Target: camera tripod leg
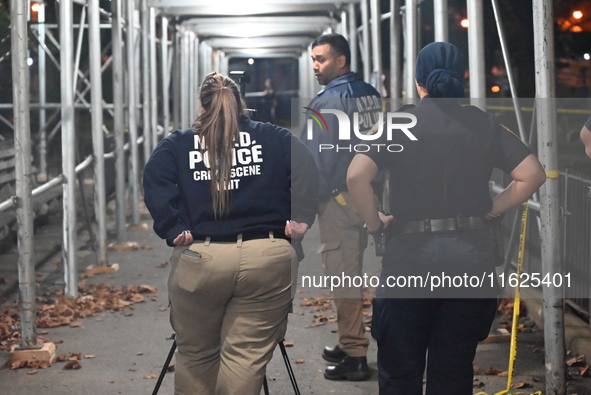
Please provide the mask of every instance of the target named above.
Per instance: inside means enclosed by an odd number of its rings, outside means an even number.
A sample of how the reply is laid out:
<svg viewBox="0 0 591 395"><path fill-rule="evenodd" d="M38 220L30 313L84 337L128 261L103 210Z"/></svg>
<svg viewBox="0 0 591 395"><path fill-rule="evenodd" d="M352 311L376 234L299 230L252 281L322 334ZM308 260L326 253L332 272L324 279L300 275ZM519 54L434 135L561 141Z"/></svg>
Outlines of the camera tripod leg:
<svg viewBox="0 0 591 395"><path fill-rule="evenodd" d="M263 379L263 385L264 395L269 395L269 390L267 380L266 374L265 377Z"/></svg>
<svg viewBox="0 0 591 395"><path fill-rule="evenodd" d="M168 369L168 367L174 355L176 347L177 346L176 341L173 341L173 344L170 350L164 365L158 378L158 380L155 387L153 392L152 395L157 395L158 392L164 377ZM173 340L175 336L175 334L174 333L172 336Z"/></svg>
<svg viewBox="0 0 591 395"><path fill-rule="evenodd" d="M293 386L295 395L301 395L296 379L289 360L283 340L282 339L279 343L280 348L288 373L292 386Z"/></svg>

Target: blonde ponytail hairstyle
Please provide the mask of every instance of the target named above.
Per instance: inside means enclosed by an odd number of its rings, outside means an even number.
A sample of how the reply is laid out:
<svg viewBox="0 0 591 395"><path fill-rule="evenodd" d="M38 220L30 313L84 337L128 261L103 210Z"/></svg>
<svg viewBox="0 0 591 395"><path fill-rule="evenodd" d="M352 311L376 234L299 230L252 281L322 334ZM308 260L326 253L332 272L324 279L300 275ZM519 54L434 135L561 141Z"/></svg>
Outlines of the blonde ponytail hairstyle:
<svg viewBox="0 0 591 395"><path fill-rule="evenodd" d="M243 115L243 104L237 84L231 79L219 73L213 72L207 75L202 84L200 94L200 101L204 111L197 119L193 125L194 130L200 137L200 149L203 154L207 150L211 177L211 192L214 216L220 218L228 213L230 195L228 190L231 179L231 172L233 156L232 151L238 136L240 119Z"/></svg>

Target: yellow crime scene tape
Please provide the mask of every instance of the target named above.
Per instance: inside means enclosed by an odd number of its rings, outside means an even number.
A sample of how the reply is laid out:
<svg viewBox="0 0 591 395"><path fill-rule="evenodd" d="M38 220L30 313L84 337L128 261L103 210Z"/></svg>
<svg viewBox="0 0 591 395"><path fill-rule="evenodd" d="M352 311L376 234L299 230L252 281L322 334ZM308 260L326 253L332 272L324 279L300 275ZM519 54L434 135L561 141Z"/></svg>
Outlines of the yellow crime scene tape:
<svg viewBox="0 0 591 395"><path fill-rule="evenodd" d="M537 391L533 393L523 392L510 392L514 373L514 365L516 360L517 354L518 322L520 314L520 285L518 280L515 290L514 308L511 335L509 363L507 386L505 390L498 392L492 395L503 395L507 394L512 395L524 394L537 395L542 395L542 391ZM525 250L525 240L527 224L528 208L528 203L525 201L522 217L520 240L518 257L517 272L517 278L520 278L522 269ZM489 395L485 392L480 392L475 395Z"/></svg>

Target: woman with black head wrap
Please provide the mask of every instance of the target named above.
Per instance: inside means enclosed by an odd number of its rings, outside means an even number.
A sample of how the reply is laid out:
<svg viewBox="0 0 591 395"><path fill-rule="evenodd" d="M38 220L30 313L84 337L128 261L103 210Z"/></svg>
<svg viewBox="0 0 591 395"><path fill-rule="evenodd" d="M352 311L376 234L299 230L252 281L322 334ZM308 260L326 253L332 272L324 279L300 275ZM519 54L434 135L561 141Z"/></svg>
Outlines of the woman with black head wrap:
<svg viewBox="0 0 591 395"><path fill-rule="evenodd" d="M472 364L478 342L487 336L496 311L498 290L494 274L498 251L488 228L491 220L528 199L545 180L545 173L538 160L522 142L493 116L471 106L462 107L456 99L464 97L463 80L466 64L462 54L453 44L437 42L427 45L419 54L416 66L416 83L421 100L417 106L404 110L417 118L417 124L410 130L417 140L410 140L402 133L384 133L373 146L377 149L355 156L348 170L348 185L351 196L370 233L385 233L388 239L380 284L374 303L372 334L378 343L379 394L423 395L423 377L426 369L426 395L471 395L473 380ZM373 202L371 180L380 169L390 169L390 217L379 213ZM491 200L488 183L493 168L499 168L513 177L514 181L499 195ZM385 147L394 143L404 147L400 152L389 152Z"/></svg>

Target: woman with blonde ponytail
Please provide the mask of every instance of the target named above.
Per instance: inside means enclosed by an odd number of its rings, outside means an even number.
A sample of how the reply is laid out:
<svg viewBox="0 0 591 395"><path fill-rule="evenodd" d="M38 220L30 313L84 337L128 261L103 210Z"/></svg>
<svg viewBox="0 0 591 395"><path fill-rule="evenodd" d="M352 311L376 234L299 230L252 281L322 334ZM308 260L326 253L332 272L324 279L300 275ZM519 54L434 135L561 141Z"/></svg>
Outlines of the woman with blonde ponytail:
<svg viewBox="0 0 591 395"><path fill-rule="evenodd" d="M265 370L278 341L284 337L292 301L292 262L295 255L290 244L291 238L301 238L314 220L317 208L316 194L318 173L309 150L286 129L267 123L255 122L244 116L242 100L236 83L226 76L213 72L205 76L200 93L201 113L190 129L175 131L160 142L148 160L144 172L144 196L146 205L154 220L154 231L173 248L168 286L171 305L170 320L176 335L177 346L175 377L175 394L259 394L265 377Z"/></svg>

